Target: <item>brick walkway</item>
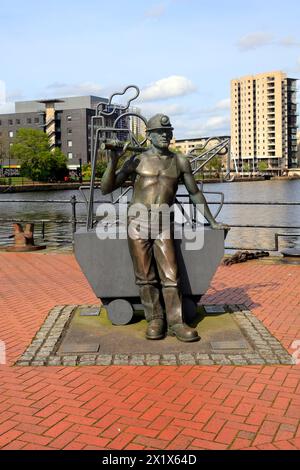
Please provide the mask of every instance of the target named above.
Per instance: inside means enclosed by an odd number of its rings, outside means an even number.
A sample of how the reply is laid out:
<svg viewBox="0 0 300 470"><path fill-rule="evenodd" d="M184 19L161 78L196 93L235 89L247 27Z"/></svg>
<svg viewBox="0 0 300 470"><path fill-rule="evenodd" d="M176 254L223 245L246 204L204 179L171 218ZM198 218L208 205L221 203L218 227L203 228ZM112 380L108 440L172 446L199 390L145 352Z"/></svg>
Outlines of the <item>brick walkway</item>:
<svg viewBox="0 0 300 470"><path fill-rule="evenodd" d="M53 306L71 303L80 304L97 302L73 256L64 254L12 254L0 253L0 340L5 342L7 350L7 365L0 366L0 448L7 449L240 449L300 449L300 366L240 366L120 367L17 367L12 364L23 352ZM220 267L203 302L208 303L245 303L249 308L283 344L292 354L291 343L300 337L300 266L263 264L251 262L227 268Z"/></svg>

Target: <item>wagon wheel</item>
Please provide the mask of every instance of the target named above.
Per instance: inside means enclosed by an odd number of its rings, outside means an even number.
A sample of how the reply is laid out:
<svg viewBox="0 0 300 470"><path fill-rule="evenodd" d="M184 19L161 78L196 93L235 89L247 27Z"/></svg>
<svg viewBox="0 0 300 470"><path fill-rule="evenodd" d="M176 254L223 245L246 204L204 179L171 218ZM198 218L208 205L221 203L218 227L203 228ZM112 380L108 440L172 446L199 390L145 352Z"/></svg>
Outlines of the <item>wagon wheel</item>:
<svg viewBox="0 0 300 470"><path fill-rule="evenodd" d="M125 325L131 322L134 312L132 305L126 300L122 299L117 299L112 301L106 306L109 318L113 325Z"/></svg>

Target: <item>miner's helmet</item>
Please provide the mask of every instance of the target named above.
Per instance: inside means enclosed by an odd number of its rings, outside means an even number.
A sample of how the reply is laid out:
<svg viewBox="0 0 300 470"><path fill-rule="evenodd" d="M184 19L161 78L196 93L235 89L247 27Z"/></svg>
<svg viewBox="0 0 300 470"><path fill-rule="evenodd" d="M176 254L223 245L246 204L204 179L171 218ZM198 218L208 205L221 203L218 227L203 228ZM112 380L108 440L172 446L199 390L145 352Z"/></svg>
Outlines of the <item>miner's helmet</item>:
<svg viewBox="0 0 300 470"><path fill-rule="evenodd" d="M146 125L147 132L149 132L160 129L167 129L172 130L174 129L171 124L170 120L168 116L163 114L156 114L147 121L147 127Z"/></svg>

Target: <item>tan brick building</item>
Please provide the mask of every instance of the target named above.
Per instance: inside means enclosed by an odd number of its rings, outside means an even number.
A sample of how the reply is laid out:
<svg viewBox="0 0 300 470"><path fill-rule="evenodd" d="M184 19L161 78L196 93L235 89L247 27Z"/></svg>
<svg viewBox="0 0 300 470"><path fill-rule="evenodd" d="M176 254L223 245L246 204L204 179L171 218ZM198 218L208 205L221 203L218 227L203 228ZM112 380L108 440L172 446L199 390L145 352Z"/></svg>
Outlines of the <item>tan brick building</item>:
<svg viewBox="0 0 300 470"><path fill-rule="evenodd" d="M171 146L175 149L183 153L183 154L187 154L191 152L194 148L204 146L208 139L211 139L206 148L206 149L210 149L218 144L218 140L216 139L225 140L230 139L230 137L228 136L219 136L217 137L204 137L184 139L173 139L171 142Z"/></svg>
<svg viewBox="0 0 300 470"><path fill-rule="evenodd" d="M232 157L235 161L239 170L243 167L253 171L259 170L261 161L265 162L270 172L280 174L288 168L297 167L297 114L296 87L297 79L288 78L285 73L278 71L249 76L231 80L231 119Z"/></svg>

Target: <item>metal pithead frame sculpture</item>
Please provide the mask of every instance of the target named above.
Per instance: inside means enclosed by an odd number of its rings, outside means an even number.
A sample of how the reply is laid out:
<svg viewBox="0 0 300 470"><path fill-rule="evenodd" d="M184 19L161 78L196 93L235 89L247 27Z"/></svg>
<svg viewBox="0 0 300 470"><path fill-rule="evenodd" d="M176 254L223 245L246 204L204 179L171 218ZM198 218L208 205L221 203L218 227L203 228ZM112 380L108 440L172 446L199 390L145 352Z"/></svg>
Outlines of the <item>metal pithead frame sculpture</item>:
<svg viewBox="0 0 300 470"><path fill-rule="evenodd" d="M75 255L98 297L106 299L116 324L127 323L132 317L125 303L135 306L138 292L148 324L145 338L152 340L163 339L167 333L183 342L193 342L200 339L196 330L185 323L182 295L188 308L194 302L196 303L207 288L218 264L222 257L224 246L224 233L230 228L226 225L217 223L207 204L205 197L195 181L189 159L183 154L172 152L169 147L173 134L173 129L169 117L163 114L157 114L148 120L137 113L128 111L132 98L110 127L105 124L105 119L113 114L115 107L112 103L113 96L124 94L130 88L135 88L137 98L139 91L136 86L129 86L121 93L116 93L111 97L106 109L97 109L97 113L92 119L92 136L96 135L93 145L92 172L86 232L80 231L75 235ZM123 239L113 240L97 240L94 228L94 187L96 163L99 149L107 150L108 164L101 182L102 195L110 194L131 178L133 185L133 194L128 208L127 249ZM175 228L174 217L170 219L167 236L161 220L160 211L162 207L172 207L175 202L179 183L183 183L191 201L201 212L209 224L205 229L205 244L203 248L191 254L186 251L183 240L179 242L174 236ZM140 143L130 130L117 127L121 120L130 116L136 116L146 124L146 137L150 142L150 146L144 147L145 140ZM135 204L144 206L146 211L136 224L130 210ZM117 171L119 158L127 150L131 150L133 154ZM101 278L101 271L110 259L110 269ZM141 236L140 228L144 224L146 228L146 235ZM126 132L126 143L119 138L122 132ZM119 266L111 266L117 258L119 262ZM154 233L151 225L156 220ZM132 266L127 263L131 256ZM139 290L133 287L133 280ZM97 262L100 270L97 274ZM122 314L127 320L122 321ZM101 254L97 253L102 247Z"/></svg>

